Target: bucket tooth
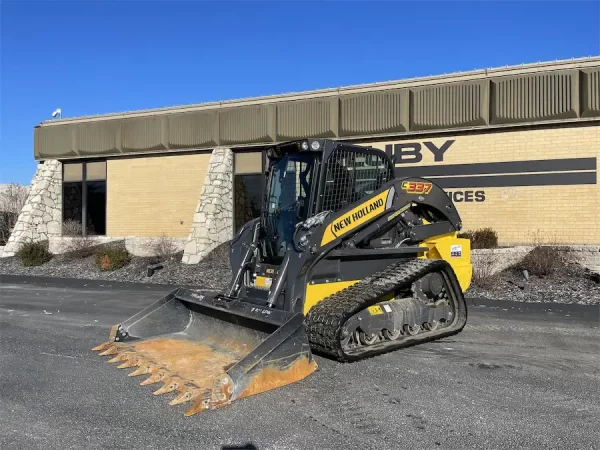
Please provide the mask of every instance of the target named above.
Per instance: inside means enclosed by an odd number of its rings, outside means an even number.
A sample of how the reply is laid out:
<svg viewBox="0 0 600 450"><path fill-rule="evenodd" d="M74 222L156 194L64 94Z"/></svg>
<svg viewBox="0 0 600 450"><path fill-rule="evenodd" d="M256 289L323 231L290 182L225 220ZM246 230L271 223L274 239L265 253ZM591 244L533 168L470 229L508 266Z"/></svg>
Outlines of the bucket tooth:
<svg viewBox="0 0 600 450"><path fill-rule="evenodd" d="M190 408L184 412L184 416L188 417L207 410L211 409L211 396L210 392L200 396L196 398L196 399Z"/></svg>
<svg viewBox="0 0 600 450"><path fill-rule="evenodd" d="M139 384L143 386L162 382L166 377L167 376L165 372L163 371L157 371L153 373L151 369L148 373L151 373L151 376Z"/></svg>
<svg viewBox="0 0 600 450"><path fill-rule="evenodd" d="M183 384L183 380L177 377L171 377L173 378L168 378L163 386L152 394L156 395L160 395L172 392L179 389Z"/></svg>
<svg viewBox="0 0 600 450"><path fill-rule="evenodd" d="M121 369L125 368L136 367L139 365L137 360L133 357L129 358L122 364L118 366L116 367L120 369Z"/></svg>
<svg viewBox="0 0 600 450"><path fill-rule="evenodd" d="M203 391L195 387L188 387L168 404L172 406L189 402L194 400L202 395Z"/></svg>
<svg viewBox="0 0 600 450"><path fill-rule="evenodd" d="M133 356L133 354L129 352L122 352L120 353L119 353L114 357L107 361L110 363L113 363L127 361Z"/></svg>
<svg viewBox="0 0 600 450"><path fill-rule="evenodd" d="M152 367L147 363L143 363L139 365L137 369L127 375L131 377L143 375L150 373L151 373Z"/></svg>
<svg viewBox="0 0 600 450"><path fill-rule="evenodd" d="M116 345L111 345L110 347L98 354L101 356L107 356L114 355L118 353L118 349Z"/></svg>
<svg viewBox="0 0 600 450"><path fill-rule="evenodd" d="M103 351L107 349L111 346L112 343L110 342L105 342L101 344L93 348L92 347L92 351Z"/></svg>

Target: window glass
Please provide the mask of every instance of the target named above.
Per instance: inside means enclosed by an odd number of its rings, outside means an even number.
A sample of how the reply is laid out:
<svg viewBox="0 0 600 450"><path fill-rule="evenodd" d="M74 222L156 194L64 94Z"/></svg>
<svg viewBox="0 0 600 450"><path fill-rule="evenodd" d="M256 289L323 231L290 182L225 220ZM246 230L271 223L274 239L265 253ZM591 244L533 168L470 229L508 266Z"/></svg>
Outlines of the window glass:
<svg viewBox="0 0 600 450"><path fill-rule="evenodd" d="M106 235L106 181L89 181L86 183L87 189L87 208L86 235Z"/></svg>
<svg viewBox="0 0 600 450"><path fill-rule="evenodd" d="M235 233L248 221L260 216L260 212L262 203L263 189L265 177L261 174L254 174L250 175L236 175L234 179L235 186L234 197Z"/></svg>
<svg viewBox="0 0 600 450"><path fill-rule="evenodd" d="M63 221L62 232L63 236L81 236L82 232L83 182L63 182L62 197Z"/></svg>

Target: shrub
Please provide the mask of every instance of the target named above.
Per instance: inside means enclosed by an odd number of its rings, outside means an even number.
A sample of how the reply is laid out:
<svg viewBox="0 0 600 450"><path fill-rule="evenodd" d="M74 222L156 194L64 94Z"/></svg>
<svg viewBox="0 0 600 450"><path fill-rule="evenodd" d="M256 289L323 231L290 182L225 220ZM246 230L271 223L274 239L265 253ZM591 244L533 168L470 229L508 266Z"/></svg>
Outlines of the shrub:
<svg viewBox="0 0 600 450"><path fill-rule="evenodd" d="M64 247L64 255L66 259L71 259L86 258L91 256L95 254L98 245L96 241L92 238L88 236L82 236L71 239L67 241Z"/></svg>
<svg viewBox="0 0 600 450"><path fill-rule="evenodd" d="M535 234L534 232L531 240L533 248L520 262L516 264L516 269L521 270L527 270L531 276L546 277L556 274L558 271L569 267L569 263L574 262L571 256L568 256L567 252L561 251L560 246L556 238L538 230Z"/></svg>
<svg viewBox="0 0 600 450"><path fill-rule="evenodd" d="M163 233L161 236L153 240L151 247L152 252L157 258L158 262L163 262L168 260L172 258L177 254L178 250L177 244L175 239L170 237Z"/></svg>
<svg viewBox="0 0 600 450"><path fill-rule="evenodd" d="M41 265L51 260L53 255L48 251L48 241L40 241L36 242L30 242L22 244L17 252L17 256L23 265L28 267Z"/></svg>
<svg viewBox="0 0 600 450"><path fill-rule="evenodd" d="M470 240L472 249L489 249L498 247L498 237L497 232L492 229L488 227L489 228L484 228L473 231L467 231L459 233L458 237L462 238L466 238Z"/></svg>
<svg viewBox="0 0 600 450"><path fill-rule="evenodd" d="M557 246L551 245L538 245L531 250L517 265L517 268L521 270L527 270L530 275L534 275L540 277L545 277L555 274L559 269L564 268L568 261L564 253Z"/></svg>
<svg viewBox="0 0 600 450"><path fill-rule="evenodd" d="M96 253L96 260L98 268L102 271L112 271L126 266L131 260L131 256L127 250L122 248L110 246L100 246Z"/></svg>
<svg viewBox="0 0 600 450"><path fill-rule="evenodd" d="M62 235L71 237L76 236L82 236L82 223L71 219L68 219L63 222L62 227Z"/></svg>
<svg viewBox="0 0 600 450"><path fill-rule="evenodd" d="M473 259L473 284L478 287L488 290L495 290L500 280L500 275L498 271L498 267L500 264L501 255L494 250L490 250L490 251L478 254Z"/></svg>

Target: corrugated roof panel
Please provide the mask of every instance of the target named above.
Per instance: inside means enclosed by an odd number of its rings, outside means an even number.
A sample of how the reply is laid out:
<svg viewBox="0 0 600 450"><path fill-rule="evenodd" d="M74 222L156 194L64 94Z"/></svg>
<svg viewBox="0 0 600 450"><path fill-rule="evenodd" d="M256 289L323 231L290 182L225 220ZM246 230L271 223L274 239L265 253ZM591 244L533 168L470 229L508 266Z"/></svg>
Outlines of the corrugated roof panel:
<svg viewBox="0 0 600 450"><path fill-rule="evenodd" d="M404 132L408 130L408 115L409 111L408 94L408 89L402 89L340 97L340 136L364 135L395 132Z"/></svg>
<svg viewBox="0 0 600 450"><path fill-rule="evenodd" d="M191 148L197 148L211 146L215 145L217 141L218 129L217 114L213 111L208 112L196 112L168 115L167 120L168 145L170 149Z"/></svg>
<svg viewBox="0 0 600 450"><path fill-rule="evenodd" d="M111 120L111 121L86 123L78 124L76 132L77 136L77 150L80 155L107 155L120 153L119 149L120 141L121 123L117 120Z"/></svg>
<svg viewBox="0 0 600 450"><path fill-rule="evenodd" d="M38 141L37 148L39 153L39 157L49 159L77 156L74 140L74 130L76 125L67 125L59 127L39 127L34 136Z"/></svg>
<svg viewBox="0 0 600 450"><path fill-rule="evenodd" d="M410 126L411 130L425 130L486 125L488 120L488 85L486 81L476 81L420 88L411 90L411 111Z"/></svg>
<svg viewBox="0 0 600 450"><path fill-rule="evenodd" d="M313 137L335 137L337 133L337 129L338 100L336 98L323 100L319 99L313 100L284 103L277 106L277 140L298 139L308 136Z"/></svg>
<svg viewBox="0 0 600 450"><path fill-rule="evenodd" d="M581 117L596 117L600 116L600 67L599 69L587 70L582 71L582 110Z"/></svg>
<svg viewBox="0 0 600 450"><path fill-rule="evenodd" d="M574 118L578 117L578 71L568 71L510 77L503 79L492 79L493 101L491 124L527 122Z"/></svg>
<svg viewBox="0 0 600 450"><path fill-rule="evenodd" d="M219 112L220 130L220 140L222 144L238 144L249 143L272 142L275 137L270 135L270 122L274 125L275 115L274 106L261 105L228 110Z"/></svg>
<svg viewBox="0 0 600 450"><path fill-rule="evenodd" d="M162 117L158 116L152 116L150 117L131 119L125 119L122 123L122 148L123 152L153 151L167 149L162 140Z"/></svg>

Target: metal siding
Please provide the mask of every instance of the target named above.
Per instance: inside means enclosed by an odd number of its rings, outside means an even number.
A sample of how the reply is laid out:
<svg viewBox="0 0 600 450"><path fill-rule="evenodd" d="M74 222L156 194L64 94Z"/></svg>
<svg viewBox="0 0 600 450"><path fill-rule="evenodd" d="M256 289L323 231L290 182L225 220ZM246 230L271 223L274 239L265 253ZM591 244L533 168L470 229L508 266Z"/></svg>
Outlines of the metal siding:
<svg viewBox="0 0 600 450"><path fill-rule="evenodd" d="M308 136L313 137L335 137L334 122L332 112L337 110L334 104L338 98L325 100L313 100L284 103L277 106L277 140L297 139Z"/></svg>
<svg viewBox="0 0 600 450"><path fill-rule="evenodd" d="M109 155L119 153L119 143L118 143L121 124L117 119L105 122L96 122L78 125L76 130L77 138L77 150L80 155Z"/></svg>
<svg viewBox="0 0 600 450"><path fill-rule="evenodd" d="M557 72L511 77L504 79L492 79L493 101L491 116L491 123L496 124L526 122L574 118L578 116L577 107L578 101L577 72Z"/></svg>
<svg viewBox="0 0 600 450"><path fill-rule="evenodd" d="M519 75L501 76L451 83L442 80L434 85L364 91L310 99L287 100L279 103L259 104L221 109L220 105L207 110L159 114L132 118L114 118L63 124L50 123L34 128L34 155L37 160L83 156L106 156L131 152L148 153L164 150L193 149L208 149L218 145L240 145L296 139L305 137L370 136L401 134L409 135L413 132L478 127L523 125L534 122L600 118L600 67L525 73Z"/></svg>
<svg viewBox="0 0 600 450"><path fill-rule="evenodd" d="M38 132L39 144L39 156L43 159L49 159L76 156L77 154L73 145L73 137L74 125L65 125L63 126L57 126L41 127Z"/></svg>
<svg viewBox="0 0 600 450"><path fill-rule="evenodd" d="M269 135L269 114L267 106L254 106L224 111L219 114L219 120L220 140L222 144L233 144L256 143L273 141L273 137Z"/></svg>
<svg viewBox="0 0 600 450"><path fill-rule="evenodd" d="M376 134L394 132L406 132L408 128L408 89L379 92L340 97L340 136L348 136Z"/></svg>
<svg viewBox="0 0 600 450"><path fill-rule="evenodd" d="M488 115L487 98L488 100L487 85L485 81L480 82L458 83L413 89L411 91L411 107L410 130L427 130L486 125Z"/></svg>
<svg viewBox="0 0 600 450"><path fill-rule="evenodd" d="M162 143L161 120L161 116L152 116L150 117L135 119L125 119L122 123L122 148L123 152L140 151L151 151L162 150L166 148Z"/></svg>
<svg viewBox="0 0 600 450"><path fill-rule="evenodd" d="M582 108L581 117L595 117L600 116L600 69L595 69L591 70L586 70L582 71L582 99L581 97Z"/></svg>
<svg viewBox="0 0 600 450"><path fill-rule="evenodd" d="M172 115L168 117L168 144L171 149L208 147L216 145L215 126L217 116L215 112L195 112L193 113L187 113Z"/></svg>

